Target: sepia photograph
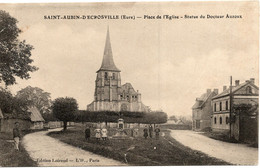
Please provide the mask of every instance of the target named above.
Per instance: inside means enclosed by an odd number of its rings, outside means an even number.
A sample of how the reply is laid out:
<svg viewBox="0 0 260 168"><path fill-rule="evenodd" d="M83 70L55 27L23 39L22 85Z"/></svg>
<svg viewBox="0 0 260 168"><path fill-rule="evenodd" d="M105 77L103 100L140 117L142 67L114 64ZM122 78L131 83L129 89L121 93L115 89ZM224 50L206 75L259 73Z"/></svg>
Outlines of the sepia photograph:
<svg viewBox="0 0 260 168"><path fill-rule="evenodd" d="M140 166L258 166L259 98L259 0L251 1L188 1L148 2L64 2L16 3L0 2L0 167L57 167Z"/></svg>

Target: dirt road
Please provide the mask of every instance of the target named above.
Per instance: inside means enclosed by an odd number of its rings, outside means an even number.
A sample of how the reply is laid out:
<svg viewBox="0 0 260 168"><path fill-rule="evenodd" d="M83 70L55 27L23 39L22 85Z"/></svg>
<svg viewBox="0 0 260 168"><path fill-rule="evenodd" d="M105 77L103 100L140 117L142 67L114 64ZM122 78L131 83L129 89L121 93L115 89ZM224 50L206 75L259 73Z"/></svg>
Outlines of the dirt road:
<svg viewBox="0 0 260 168"><path fill-rule="evenodd" d="M193 131L183 130L171 130L171 136L178 141L184 145L189 147L192 149L197 150L216 158L221 159L227 162L238 165L257 165L258 161L258 148L248 147L244 144L227 143L227 142L220 141L209 138Z"/></svg>
<svg viewBox="0 0 260 168"><path fill-rule="evenodd" d="M46 135L48 131L39 132L28 134L24 137L22 142L25 148L28 152L31 158L37 162L39 166L57 166L62 167L67 166L65 167L78 166L120 166L125 165L118 161L111 159L106 158L78 148L68 145L60 141ZM51 131L58 131L56 129Z"/></svg>

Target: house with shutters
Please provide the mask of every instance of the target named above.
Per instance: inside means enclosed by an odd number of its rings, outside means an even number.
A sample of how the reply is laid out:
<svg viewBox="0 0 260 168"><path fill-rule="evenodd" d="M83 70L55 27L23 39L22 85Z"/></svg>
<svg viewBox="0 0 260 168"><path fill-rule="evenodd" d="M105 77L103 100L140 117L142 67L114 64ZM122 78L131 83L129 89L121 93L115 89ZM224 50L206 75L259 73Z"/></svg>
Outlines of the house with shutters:
<svg viewBox="0 0 260 168"><path fill-rule="evenodd" d="M252 78L240 84L240 81L238 80L235 81L235 85L228 88L225 85L223 88L223 92L217 95L212 98L212 109L213 111L211 120L212 132L219 133L229 136L239 141L249 142L257 140L258 134L258 108L259 88L255 84L255 80L256 79ZM252 108L245 108L250 107Z"/></svg>
<svg viewBox="0 0 260 168"><path fill-rule="evenodd" d="M199 98L196 98L195 103L192 107L192 130L197 131L209 131L211 128L211 123L212 107L211 100L212 102L212 97L216 96L218 93L218 89L214 89L212 92L211 89L207 89L206 93L202 94Z"/></svg>

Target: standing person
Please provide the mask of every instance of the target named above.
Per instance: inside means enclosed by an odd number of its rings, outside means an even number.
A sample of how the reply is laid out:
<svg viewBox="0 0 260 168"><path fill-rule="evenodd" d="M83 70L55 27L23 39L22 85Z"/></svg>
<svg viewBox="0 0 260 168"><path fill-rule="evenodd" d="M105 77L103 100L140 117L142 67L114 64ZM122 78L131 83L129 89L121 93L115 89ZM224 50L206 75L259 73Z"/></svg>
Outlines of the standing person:
<svg viewBox="0 0 260 168"><path fill-rule="evenodd" d="M150 138L152 138L153 130L153 128L151 124L149 126L149 134Z"/></svg>
<svg viewBox="0 0 260 168"><path fill-rule="evenodd" d="M103 141L104 140L107 140L107 134L108 132L106 128L102 128L101 132L102 136Z"/></svg>
<svg viewBox="0 0 260 168"><path fill-rule="evenodd" d="M95 134L96 140L100 140L101 138L101 129L97 128L96 130L95 128Z"/></svg>
<svg viewBox="0 0 260 168"><path fill-rule="evenodd" d="M133 137L138 137L138 128L134 128L133 133Z"/></svg>
<svg viewBox="0 0 260 168"><path fill-rule="evenodd" d="M19 142L21 138L21 135L19 127L19 122L15 122L15 128L13 130L14 146L14 148L19 151Z"/></svg>
<svg viewBox="0 0 260 168"><path fill-rule="evenodd" d="M160 139L159 138L160 129L158 125L157 125L154 131L155 131L156 139Z"/></svg>
<svg viewBox="0 0 260 168"><path fill-rule="evenodd" d="M144 131L143 129L145 139L147 139L148 135L148 130L146 125L144 129Z"/></svg>
<svg viewBox="0 0 260 168"><path fill-rule="evenodd" d="M89 140L91 133L90 127L88 126L85 130L85 139L88 140Z"/></svg>

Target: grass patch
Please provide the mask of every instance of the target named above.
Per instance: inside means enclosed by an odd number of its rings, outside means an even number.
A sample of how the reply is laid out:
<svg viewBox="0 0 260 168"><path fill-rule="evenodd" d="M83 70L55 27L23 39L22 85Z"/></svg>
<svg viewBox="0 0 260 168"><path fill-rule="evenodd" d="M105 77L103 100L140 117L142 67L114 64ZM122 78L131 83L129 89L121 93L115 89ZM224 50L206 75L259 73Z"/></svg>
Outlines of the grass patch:
<svg viewBox="0 0 260 168"><path fill-rule="evenodd" d="M7 142L7 140L12 140L13 138L11 133L0 133L0 166L5 167L36 167L37 165L37 163L31 159L29 155L22 145L20 145L20 150L18 151L17 152L14 148L14 143L12 142ZM29 132L24 132L23 135L24 135Z"/></svg>
<svg viewBox="0 0 260 168"><path fill-rule="evenodd" d="M47 135L56 138L66 143L79 148L110 158L123 162L125 162L125 153L129 165L133 165L148 166L156 166L179 165L228 165L229 163L208 156L200 152L192 150L186 147L179 143L174 139L170 137L169 131L161 130L165 133L165 137L162 137L158 140L149 138L145 140L142 136L142 129L140 129L140 136L134 139L110 139L106 141L98 141L93 137L88 141L85 140L84 135L82 128L75 128L62 132L64 131L52 132ZM127 149L132 148L131 151Z"/></svg>

